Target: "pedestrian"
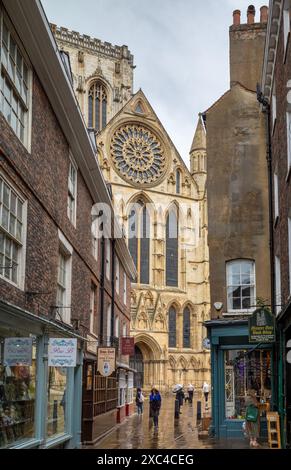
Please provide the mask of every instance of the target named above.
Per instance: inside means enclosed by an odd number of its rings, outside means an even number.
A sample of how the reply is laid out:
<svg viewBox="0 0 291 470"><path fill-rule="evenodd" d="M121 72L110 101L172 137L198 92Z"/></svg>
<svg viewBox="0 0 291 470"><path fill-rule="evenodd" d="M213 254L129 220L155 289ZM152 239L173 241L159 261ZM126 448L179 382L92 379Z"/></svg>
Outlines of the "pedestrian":
<svg viewBox="0 0 291 470"><path fill-rule="evenodd" d="M189 403L191 404L193 403L194 387L191 383L189 383L187 388Z"/></svg>
<svg viewBox="0 0 291 470"><path fill-rule="evenodd" d="M152 417L155 428L159 427L158 426L158 421L161 405L161 396L159 391L155 388L154 387L151 391L150 398L150 417Z"/></svg>
<svg viewBox="0 0 291 470"><path fill-rule="evenodd" d="M249 438L250 442L250 447L255 447L255 448L259 447L257 440L259 436L259 419L260 417L256 395L256 390L251 389L248 396L247 396L245 401L246 409L246 433Z"/></svg>
<svg viewBox="0 0 291 470"><path fill-rule="evenodd" d="M142 415L143 413L144 396L142 392L141 388L137 388L136 399L136 403L137 407L138 415Z"/></svg>
<svg viewBox="0 0 291 470"><path fill-rule="evenodd" d="M184 402L185 395L182 387L181 389L179 389L176 393L176 400L178 400L179 406L179 413L181 413L181 407L183 406Z"/></svg>
<svg viewBox="0 0 291 470"><path fill-rule="evenodd" d="M202 388L204 395L206 405L206 409L208 406L208 397L210 388L208 383L205 380L202 387Z"/></svg>

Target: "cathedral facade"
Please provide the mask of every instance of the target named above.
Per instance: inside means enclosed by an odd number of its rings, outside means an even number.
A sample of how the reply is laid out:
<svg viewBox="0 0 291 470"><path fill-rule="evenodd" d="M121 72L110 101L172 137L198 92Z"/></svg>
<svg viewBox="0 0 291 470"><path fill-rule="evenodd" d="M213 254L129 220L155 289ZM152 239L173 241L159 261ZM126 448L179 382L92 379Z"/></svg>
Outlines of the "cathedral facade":
<svg viewBox="0 0 291 470"><path fill-rule="evenodd" d="M135 339L135 354L131 358L131 365L136 371L136 385L147 389L154 386L166 391L176 383L186 384L191 383L200 389L204 380L210 382L210 354L203 339L207 336L202 322L209 319L210 304L209 285L209 262L207 240L206 148L205 128L200 116L190 152L190 170L188 169L143 92L133 93L133 57L126 46L116 46L52 25L52 30L60 49L69 54L75 93L88 128L95 129L99 161L106 182L110 183L115 210L123 227L130 251L137 268L138 277L132 286L131 299L131 334Z"/></svg>

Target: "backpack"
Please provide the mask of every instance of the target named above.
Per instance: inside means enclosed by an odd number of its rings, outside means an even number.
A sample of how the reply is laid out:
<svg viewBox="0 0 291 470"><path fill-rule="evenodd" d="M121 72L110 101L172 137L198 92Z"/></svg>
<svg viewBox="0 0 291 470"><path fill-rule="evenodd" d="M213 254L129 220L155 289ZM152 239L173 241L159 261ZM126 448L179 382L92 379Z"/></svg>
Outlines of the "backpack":
<svg viewBox="0 0 291 470"><path fill-rule="evenodd" d="M251 422L257 422L258 418L259 412L258 408L254 405L252 405L252 404L248 406L246 410L246 421Z"/></svg>

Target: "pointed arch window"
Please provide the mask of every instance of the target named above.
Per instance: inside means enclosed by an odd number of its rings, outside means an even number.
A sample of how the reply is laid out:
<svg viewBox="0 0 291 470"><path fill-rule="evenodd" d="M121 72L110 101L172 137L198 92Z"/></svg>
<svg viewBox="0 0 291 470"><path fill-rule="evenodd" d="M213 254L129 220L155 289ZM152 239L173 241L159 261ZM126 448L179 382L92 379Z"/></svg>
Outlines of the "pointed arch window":
<svg viewBox="0 0 291 470"><path fill-rule="evenodd" d="M176 348L176 311L174 307L172 305L169 310L169 347L172 348Z"/></svg>
<svg viewBox="0 0 291 470"><path fill-rule="evenodd" d="M166 285L172 287L178 287L178 210L174 205L170 210L167 216L166 227Z"/></svg>
<svg viewBox="0 0 291 470"><path fill-rule="evenodd" d="M138 275L137 279L137 283L144 284L149 284L150 262L150 215L144 203L141 201L134 205L129 217L128 243L129 249L137 270Z"/></svg>
<svg viewBox="0 0 291 470"><path fill-rule="evenodd" d="M181 192L181 174L180 170L177 170L176 173L176 194L180 194Z"/></svg>
<svg viewBox="0 0 291 470"><path fill-rule="evenodd" d="M190 310L187 306L184 310L183 315L183 348L189 348L191 347L190 340Z"/></svg>
<svg viewBox="0 0 291 470"><path fill-rule="evenodd" d="M107 120L107 94L105 86L101 82L95 81L91 86L89 90L88 97L88 127L94 129L98 131L102 130L106 126Z"/></svg>

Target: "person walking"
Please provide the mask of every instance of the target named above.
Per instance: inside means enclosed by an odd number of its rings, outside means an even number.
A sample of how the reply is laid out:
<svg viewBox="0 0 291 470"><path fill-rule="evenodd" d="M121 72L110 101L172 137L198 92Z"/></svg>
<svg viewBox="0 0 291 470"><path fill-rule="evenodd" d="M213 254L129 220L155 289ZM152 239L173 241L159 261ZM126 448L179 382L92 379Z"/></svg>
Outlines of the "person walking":
<svg viewBox="0 0 291 470"><path fill-rule="evenodd" d="M203 384L202 388L204 395L206 406L207 409L208 407L208 400L209 392L210 388L208 383L205 381Z"/></svg>
<svg viewBox="0 0 291 470"><path fill-rule="evenodd" d="M182 387L181 389L176 392L176 400L178 400L179 404L179 413L181 413L181 407L183 406L184 402L185 395Z"/></svg>
<svg viewBox="0 0 291 470"><path fill-rule="evenodd" d="M191 404L193 403L194 387L192 384L188 384L187 390L188 394L189 403Z"/></svg>
<svg viewBox="0 0 291 470"><path fill-rule="evenodd" d="M161 406L161 396L159 391L155 388L153 388L150 395L150 417L152 417L155 428L158 428L159 415Z"/></svg>
<svg viewBox="0 0 291 470"><path fill-rule="evenodd" d="M246 432L248 437L250 441L250 447L255 447L255 448L259 447L257 440L259 436L259 423L260 415L258 407L258 404L256 396L256 390L253 389L249 391L249 395L247 396L245 401L246 409Z"/></svg>
<svg viewBox="0 0 291 470"><path fill-rule="evenodd" d="M143 413L144 396L142 392L141 388L137 388L136 399L136 403L138 415L142 415Z"/></svg>

